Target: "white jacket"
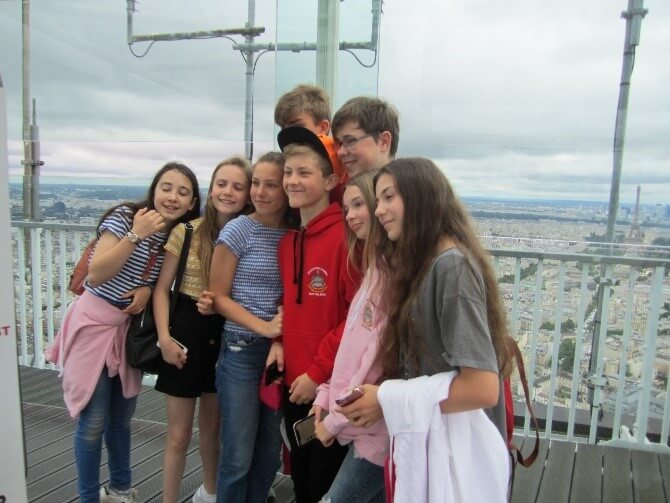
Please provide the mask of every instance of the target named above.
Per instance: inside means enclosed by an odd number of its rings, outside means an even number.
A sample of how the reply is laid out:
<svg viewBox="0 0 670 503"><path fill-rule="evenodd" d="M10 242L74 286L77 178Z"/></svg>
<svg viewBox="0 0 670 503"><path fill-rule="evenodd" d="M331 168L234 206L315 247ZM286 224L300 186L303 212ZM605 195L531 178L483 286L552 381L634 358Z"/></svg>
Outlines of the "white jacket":
<svg viewBox="0 0 670 503"><path fill-rule="evenodd" d="M396 472L395 494L394 503L492 502L506 502L510 473L510 458L503 439L495 426L481 409L460 413L442 414L438 403L448 397L451 382L458 372L453 371L429 376L423 376L408 380L388 380L381 385L378 395L391 440L392 459Z"/></svg>

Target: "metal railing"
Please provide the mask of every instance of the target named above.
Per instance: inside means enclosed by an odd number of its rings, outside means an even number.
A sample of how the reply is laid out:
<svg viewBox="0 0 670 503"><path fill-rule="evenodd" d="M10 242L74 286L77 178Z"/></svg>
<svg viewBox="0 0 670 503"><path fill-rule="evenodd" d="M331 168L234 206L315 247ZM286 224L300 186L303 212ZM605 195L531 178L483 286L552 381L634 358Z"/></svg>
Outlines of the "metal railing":
<svg viewBox="0 0 670 503"><path fill-rule="evenodd" d="M40 222L13 221L11 234L14 265L15 293L19 364L41 368L45 367L44 354L45 347L52 342L69 303L73 300L74 296L67 288L72 270L87 243L94 237L95 226L59 224Z"/></svg>
<svg viewBox="0 0 670 503"><path fill-rule="evenodd" d="M666 451L670 434L670 315L668 305L670 300L669 259L630 257L631 249L625 250L626 255L610 256L581 253L557 253L491 248L490 252L499 277L501 292L507 306L510 329L524 355L533 402L542 420L544 436L591 442L604 441L642 449ZM45 346L51 342L72 296L66 289L70 274L83 249L94 234L94 226L12 222L12 238L14 251L19 363L43 368ZM524 395L515 373L512 378L513 392L520 411ZM530 418L526 412L522 425L525 435L530 433Z"/></svg>

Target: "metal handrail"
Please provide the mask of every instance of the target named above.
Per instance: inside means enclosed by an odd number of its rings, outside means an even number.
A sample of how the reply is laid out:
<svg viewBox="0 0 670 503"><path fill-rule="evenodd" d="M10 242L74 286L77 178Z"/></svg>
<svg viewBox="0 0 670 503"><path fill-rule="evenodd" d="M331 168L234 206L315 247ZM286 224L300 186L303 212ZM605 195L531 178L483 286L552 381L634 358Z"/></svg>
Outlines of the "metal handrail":
<svg viewBox="0 0 670 503"><path fill-rule="evenodd" d="M587 434L591 443L607 439L612 443L643 449L666 450L670 434L670 398L659 404L658 396L663 396L653 368L658 357L658 331L670 329L664 320L660 326L661 306L669 300L670 285L666 277L670 259L493 248L489 250L501 281L500 290L507 304L511 334L517 339L525 356L529 387L544 428L544 436L574 439L577 434ZM96 227L91 225L14 221L12 236L15 245L18 343L20 364L44 367L43 349L51 342L73 296L66 290L69 273ZM566 339L574 339L574 358L570 367L561 362L561 343ZM567 317L576 320L574 331L565 331L562 326ZM599 298L603 306L600 319L596 320L594 305ZM586 368L590 355L595 355L596 363L590 373ZM524 419L524 432L529 433L530 419L527 413ZM670 378L665 387L666 397L670 395ZM609 333L611 328L621 335L618 339ZM638 403L629 403L633 392ZM513 377L514 391L518 391L518 383ZM647 435L653 435L654 442L648 443ZM598 413L606 410L604 422ZM626 426L635 433L626 436ZM591 337L596 332L600 340Z"/></svg>

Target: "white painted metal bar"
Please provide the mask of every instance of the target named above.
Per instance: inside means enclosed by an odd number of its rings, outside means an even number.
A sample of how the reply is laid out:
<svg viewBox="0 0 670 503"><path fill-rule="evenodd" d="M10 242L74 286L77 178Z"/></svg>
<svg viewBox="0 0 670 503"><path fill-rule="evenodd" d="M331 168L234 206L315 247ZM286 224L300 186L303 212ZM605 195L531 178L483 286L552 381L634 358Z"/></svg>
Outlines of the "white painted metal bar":
<svg viewBox="0 0 670 503"><path fill-rule="evenodd" d="M19 323L20 359L19 363L23 365L29 365L28 355L27 332L27 315L26 292L26 279L25 256L26 258L24 233L22 229L16 233L17 245L18 281L18 293Z"/></svg>
<svg viewBox="0 0 670 503"><path fill-rule="evenodd" d="M516 339L518 331L518 308L519 300L520 284L521 258L517 257L515 261L515 268L513 290L512 308L511 321L511 336Z"/></svg>
<svg viewBox="0 0 670 503"><path fill-rule="evenodd" d="M558 372L558 363L559 349L561 341L562 330L564 295L566 262L561 261L559 265L559 281L557 294L554 334L552 349L552 354L550 380L550 388L547 397L547 409L546 414L545 437L550 438L552 429L554 402L555 402L556 384Z"/></svg>
<svg viewBox="0 0 670 503"><path fill-rule="evenodd" d="M542 288L544 263L543 259L539 259L537 266L534 290L533 311L533 319L531 331L531 336L529 360L527 368L527 376L529 392L531 393L530 400L532 404L535 394L535 388L534 388L538 338L540 323L541 308ZM524 407L525 411L524 426L524 435L529 437L530 431L530 412Z"/></svg>
<svg viewBox="0 0 670 503"><path fill-rule="evenodd" d="M654 370L653 366L656 352L658 329L658 313L661 302L661 296L663 285L664 267L656 267L652 280L649 301L647 321L647 332L645 341L644 356L642 372L640 379L641 387L638 403L636 418L637 429L635 435L635 439L638 444L643 444L645 440L648 426L649 405L651 389L652 378Z"/></svg>
<svg viewBox="0 0 670 503"><path fill-rule="evenodd" d="M60 295L60 320L64 318L67 305L67 276L66 269L67 259L66 261L67 253L66 231L60 229L59 234L59 248L60 252L59 257L59 273Z"/></svg>
<svg viewBox="0 0 670 503"><path fill-rule="evenodd" d="M589 294L588 290L589 272L588 264L581 263L580 299L577 317L577 324L575 342L575 349L572 376L572 384L567 432L567 440L572 440L574 433L575 419L579 386L581 381L581 358L583 353L584 327Z"/></svg>
<svg viewBox="0 0 670 503"><path fill-rule="evenodd" d="M666 379L666 388L665 393L664 412L663 417L662 428L660 438L660 442L665 446L667 446L670 440L670 379Z"/></svg>
<svg viewBox="0 0 670 503"><path fill-rule="evenodd" d="M37 228L30 228L31 244L31 262L30 267L32 280L31 285L31 292L33 313L33 366L39 367L43 367L43 318L42 313L41 254L41 229Z"/></svg>
<svg viewBox="0 0 670 503"><path fill-rule="evenodd" d="M47 344L53 343L54 335L54 280L55 278L53 272L53 250L52 235L53 231L49 230L45 230L45 272L46 276L45 280L46 294L46 315L47 337Z"/></svg>
<svg viewBox="0 0 670 503"><path fill-rule="evenodd" d="M623 408L624 395L627 380L626 375L629 345L631 337L635 287L638 271L636 267L631 267L629 273L627 286L626 305L619 363L619 369L617 381L617 388L615 409L612 432L612 439L619 438Z"/></svg>
<svg viewBox="0 0 670 503"><path fill-rule="evenodd" d="M604 351L609 315L609 304L611 292L612 266L610 263L605 266L605 271L601 279L604 283L603 290L603 304L601 316L600 336L598 342L598 349L597 354L600 355L596 364L596 375L598 379L603 377ZM603 392L601 386L594 386L593 399L589 432L589 444L596 444L596 437L599 415L602 405Z"/></svg>
<svg viewBox="0 0 670 503"><path fill-rule="evenodd" d="M72 234L74 234L74 244L72 250L72 263L76 265L77 262L80 257L82 245L81 244L81 233L76 231Z"/></svg>

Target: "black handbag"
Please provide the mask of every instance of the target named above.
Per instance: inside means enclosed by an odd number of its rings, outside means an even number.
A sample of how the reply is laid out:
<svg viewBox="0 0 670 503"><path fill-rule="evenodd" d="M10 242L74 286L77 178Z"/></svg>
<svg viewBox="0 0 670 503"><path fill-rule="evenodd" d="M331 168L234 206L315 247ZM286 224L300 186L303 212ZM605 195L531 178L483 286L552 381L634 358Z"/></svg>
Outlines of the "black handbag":
<svg viewBox="0 0 670 503"><path fill-rule="evenodd" d="M157 344L158 336L154 319L152 303L151 298L142 312L131 316L130 324L127 335L126 346L126 352L127 360L130 366L146 373L157 373L160 367L162 358L160 349ZM175 312L179 296L179 292L185 268L193 230L191 223L185 223L186 228L184 240L179 259L178 267L171 294L171 299L169 313L170 320Z"/></svg>

